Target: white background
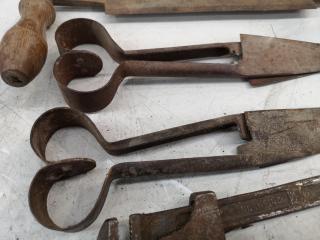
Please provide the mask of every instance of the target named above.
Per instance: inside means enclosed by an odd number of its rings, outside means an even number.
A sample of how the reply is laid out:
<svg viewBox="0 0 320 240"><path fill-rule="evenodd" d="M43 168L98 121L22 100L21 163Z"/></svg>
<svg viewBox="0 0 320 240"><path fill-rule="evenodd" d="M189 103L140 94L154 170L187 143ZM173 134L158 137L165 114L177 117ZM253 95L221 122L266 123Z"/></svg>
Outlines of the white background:
<svg viewBox="0 0 320 240"><path fill-rule="evenodd" d="M39 76L26 87L18 89L0 83L0 240L19 240L79 240L95 239L104 220L110 217L116 217L120 220L121 236L124 240L128 234L128 218L130 214L158 211L186 205L191 192L210 190L215 191L220 198L262 189L320 174L320 156L315 156L291 163L260 170L235 173L130 184L113 184L104 208L97 221L87 229L79 233L69 234L51 231L38 224L30 213L27 196L30 182L37 171L44 165L34 153L29 145L29 134L33 123L42 113L51 108L66 105L58 89L52 73L53 63L59 55L54 40L54 34L57 27L66 20L78 17L92 18L101 22L120 45L125 50L218 42L239 41L239 33L273 36L320 43L320 10L315 10L281 14L212 14L130 17L111 17L103 13L75 9L58 11L56 21L47 33L49 52L46 64ZM318 74L303 78L258 88L253 88L246 82L235 79L231 81L208 79L164 80L140 79L130 80L123 84L111 105L98 113L89 115L108 140L116 140L229 114L262 109L319 107L320 79ZM229 131L190 139L119 157L110 156L98 145L93 137L84 130L78 129L59 131L50 142L47 154L49 158L57 160L69 157L89 157L97 161L97 168L87 175L56 185L50 194L49 201L50 212L55 221L63 226L75 223L84 217L92 207L107 171L113 164L129 161L152 160L198 156L209 156L236 153L236 146L242 143L238 133ZM259 223L247 229L234 231L226 235L228 240L269 240L273 239L290 240L318 240L320 235L319 221L320 207L307 211ZM116 66L101 49L93 47L105 60L105 67L97 78L77 82L70 85L77 89L94 89L104 84ZM0 9L0 37L18 20L18 0L1 0Z"/></svg>

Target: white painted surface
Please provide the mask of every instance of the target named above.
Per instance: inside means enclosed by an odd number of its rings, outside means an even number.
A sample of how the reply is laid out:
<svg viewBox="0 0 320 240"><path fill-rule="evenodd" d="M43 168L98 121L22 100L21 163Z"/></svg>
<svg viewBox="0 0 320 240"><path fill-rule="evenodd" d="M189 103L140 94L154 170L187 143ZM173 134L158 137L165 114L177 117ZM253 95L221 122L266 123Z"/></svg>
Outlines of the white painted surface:
<svg viewBox="0 0 320 240"><path fill-rule="evenodd" d="M43 112L53 107L66 106L52 75L52 67L58 53L54 40L54 33L57 27L66 20L77 17L88 17L102 22L116 41L125 49L134 49L232 41L238 41L240 33L274 36L314 42L320 42L320 10L314 10L288 14L228 14L208 14L169 16L122 17L118 18L107 16L102 12L82 11L78 10L68 11L64 10L57 13L57 20L48 32L49 52L47 62L40 75L27 87L19 89L11 88L0 82L0 240L18 240L79 240L95 239L104 220L110 217L116 217L120 219L122 238L128 235L128 218L130 214L163 210L187 205L190 192L209 190L215 191L220 198L261 189L320 174L319 156L314 156L292 163L255 171L207 176L156 181L126 185L114 184L104 208L98 220L86 230L75 234L60 233L49 230L37 223L29 211L27 195L30 182L37 171L44 165L33 152L29 143L29 135L32 124ZM121 87L119 92L110 106L99 113L89 115L106 137L111 140L119 140L125 138L224 115L259 109L290 108L319 107L320 80L318 74L304 78L259 88L252 88L246 83L239 80L225 82L208 79L193 79L186 81L164 81L158 80L149 84L147 80L129 81ZM112 165L120 162L228 154L236 154L236 146L242 143L237 132L230 132L207 135L119 157L114 157L107 154L85 130L73 129L58 132L49 143L48 155L52 160L78 156L89 157L97 161L97 168L89 174L55 186L50 195L49 204L51 215L61 226L75 223L86 215L93 205L107 170ZM317 240L320 235L319 221L320 207L311 210L263 222L244 230L234 231L226 235L228 240L268 240L272 239L291 240ZM0 9L0 36L18 20L18 0L1 0ZM107 65L97 79L88 81L80 81L72 86L78 89L99 87L106 81L104 75L110 76L116 65L109 60L104 61ZM107 56L98 48L94 48L101 54Z"/></svg>

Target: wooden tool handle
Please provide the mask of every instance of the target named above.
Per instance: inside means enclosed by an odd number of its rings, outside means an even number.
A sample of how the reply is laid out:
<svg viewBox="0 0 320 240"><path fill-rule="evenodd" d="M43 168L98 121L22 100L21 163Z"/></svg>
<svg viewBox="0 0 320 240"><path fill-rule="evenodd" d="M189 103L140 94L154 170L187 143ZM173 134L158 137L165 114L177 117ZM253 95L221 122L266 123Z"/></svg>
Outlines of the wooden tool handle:
<svg viewBox="0 0 320 240"><path fill-rule="evenodd" d="M42 68L46 60L48 48L46 41L46 29L53 24L55 17L55 10L50 0L21 0L19 6L21 18L18 23L7 32L0 43L0 70L2 79L8 84L15 87L21 87L26 85L38 75Z"/></svg>

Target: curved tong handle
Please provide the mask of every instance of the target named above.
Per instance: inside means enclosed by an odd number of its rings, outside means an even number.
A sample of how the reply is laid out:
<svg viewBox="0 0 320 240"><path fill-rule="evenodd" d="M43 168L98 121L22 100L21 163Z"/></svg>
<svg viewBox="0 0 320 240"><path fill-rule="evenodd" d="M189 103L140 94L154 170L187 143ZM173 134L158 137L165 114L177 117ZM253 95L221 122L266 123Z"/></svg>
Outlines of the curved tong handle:
<svg viewBox="0 0 320 240"><path fill-rule="evenodd" d="M209 133L219 129L233 126L237 126L241 136L244 140L248 140L251 138L246 125L243 114L236 115L232 115L210 120L200 122L157 132L114 142L109 142L105 139L92 121L84 114L73 109L65 108L56 108L46 112L38 118L33 127L31 133L31 144L34 150L43 161L50 163L45 154L47 144L53 134L60 129L71 127L81 127L89 131L97 140L104 149L109 153L114 155L118 155L135 151L158 145L175 141L190 137Z"/></svg>
<svg viewBox="0 0 320 240"><path fill-rule="evenodd" d="M38 221L43 225L51 229L70 232L79 231L87 227L93 223L100 213L106 200L110 186L113 180L118 179L134 179L140 177L151 177L183 175L193 173L204 173L239 169L255 167L256 165L251 156L241 155L234 156L208 157L154 161L123 163L113 166L109 171L95 205L87 217L77 224L69 227L63 228L55 224L49 215L47 207L47 197L51 188L56 182L70 178L87 172L91 170L95 167L95 161L88 159L78 158L68 159L49 165L38 172L32 182L29 193L29 201L32 212ZM58 130L62 128L76 126L85 128L92 133L107 152L114 154L128 153L129 152L189 137L211 132L217 129L233 126L238 126L242 138L249 139L250 137L247 131L243 114L237 115L233 115L174 128L123 140L116 142L109 142L105 140L91 120L82 113L75 110L64 108L58 108L49 111L42 115L37 121L32 129L31 138L31 142L32 146L41 159L50 163L46 158L45 154L46 146L51 136Z"/></svg>
<svg viewBox="0 0 320 240"><path fill-rule="evenodd" d="M6 83L15 87L22 87L26 85L38 75L42 68L46 60L48 47L46 41L45 30L51 25L52 25L55 19L55 10L50 0L21 0L19 7L21 18L18 23L7 32L3 38L0 45L0 66L1 76Z"/></svg>
<svg viewBox="0 0 320 240"><path fill-rule="evenodd" d="M81 221L77 224L66 227L60 227L54 223L49 214L47 201L50 190L55 183L87 172L95 167L95 163L91 160L77 159L63 161L45 167L38 172L32 182L29 193L29 202L31 211L40 224L48 228L53 230L69 232L75 232L83 230L92 224L98 217L106 201L110 186L113 180L123 178L133 179L138 177L151 176L157 177L163 175L172 176L175 174L202 173L213 172L221 170L241 169L255 166L254 159L249 156L232 156L190 159L183 159L148 162L124 163L113 166L109 171L102 187L98 198L94 206L88 215ZM224 227L225 232L241 227L247 226L252 223L275 217L319 205L319 177L317 177L257 192L219 200L219 206L221 209ZM182 219L188 216L188 209L180 211L184 212L179 221L186 221ZM233 164L233 168L229 167Z"/></svg>
<svg viewBox="0 0 320 240"><path fill-rule="evenodd" d="M65 22L58 27L55 38L60 54L62 55L80 45L87 44L93 44L98 45L105 49L107 53L111 56L113 60L119 63L130 60L157 61L173 61L201 58L214 57L218 57L234 55L240 56L241 52L241 46L239 42L229 43L221 43L207 44L173 47L165 48L147 49L133 50L127 51L122 49L111 36L102 24L94 20L83 18L76 18Z"/></svg>
<svg viewBox="0 0 320 240"><path fill-rule="evenodd" d="M87 216L77 224L71 226L63 227L58 226L51 218L48 211L47 201L49 192L55 183L83 174L91 170L95 167L95 162L89 159L72 159L61 161L57 163L48 165L39 171L34 178L31 184L29 192L29 203L31 211L40 224L48 228L53 230L69 232L75 232L80 231L88 227L96 220L105 204L112 181L118 179L134 179L142 177L157 177L166 176L170 177L178 175L196 174L232 170L246 169L256 167L252 157L248 156L234 155L236 156L212 157L167 160L159 161L123 163L113 166L108 172L95 205Z"/></svg>
<svg viewBox="0 0 320 240"><path fill-rule="evenodd" d="M56 62L54 68L54 75L58 83L58 85L68 105L83 112L96 112L108 106L113 100L121 84L126 78L131 76L154 77L207 77L220 75L239 76L238 65L234 64L195 63L189 62L171 62L165 61L161 62L155 61L123 61L114 72L109 81L102 87L92 91L80 91L69 88L68 85L71 81L77 78L92 77L99 73L102 68L102 62L99 56L87 51L79 51L73 50L62 55Z"/></svg>
<svg viewBox="0 0 320 240"><path fill-rule="evenodd" d="M56 33L56 40L61 56L56 62L54 69L54 74L59 86L66 101L71 107L84 112L94 112L100 110L110 104L114 97L120 85L126 77L133 76L162 76L164 77L177 76L183 77L188 76L214 76L218 74L239 75L237 65L227 64L210 64L183 62L171 62L173 61L212 57L233 56L240 56L241 50L240 43L208 44L166 48L137 50L125 51L115 42L103 26L97 22L89 19L73 19L62 24L58 29ZM87 51L77 51L72 49L81 44L95 44L104 48L114 61L118 62L120 65L115 71L109 82L99 89L91 91L77 91L68 87L69 83L76 78L93 77L101 71L102 67L102 62L99 56Z"/></svg>

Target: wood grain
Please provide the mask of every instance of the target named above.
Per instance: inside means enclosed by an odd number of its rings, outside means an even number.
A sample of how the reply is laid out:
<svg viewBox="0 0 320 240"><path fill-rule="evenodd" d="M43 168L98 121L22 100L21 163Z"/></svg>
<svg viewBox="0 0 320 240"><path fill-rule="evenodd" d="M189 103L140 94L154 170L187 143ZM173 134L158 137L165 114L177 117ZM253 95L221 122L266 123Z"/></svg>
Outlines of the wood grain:
<svg viewBox="0 0 320 240"><path fill-rule="evenodd" d="M31 1L25 0L21 0L19 7L21 18L4 36L0 44L0 68L2 79L8 84L15 87L21 87L26 85L38 75L42 68L46 60L48 48L46 40L46 29L55 21L55 10L50 0L35 0Z"/></svg>
<svg viewBox="0 0 320 240"><path fill-rule="evenodd" d="M106 13L117 15L126 14L130 14L173 13L207 12L221 12L244 11L283 11L316 8L318 1L310 0L270 0L266 1L260 0L230 0L226 1L216 0L154 0L135 0L137 1L129 0L106 0Z"/></svg>

